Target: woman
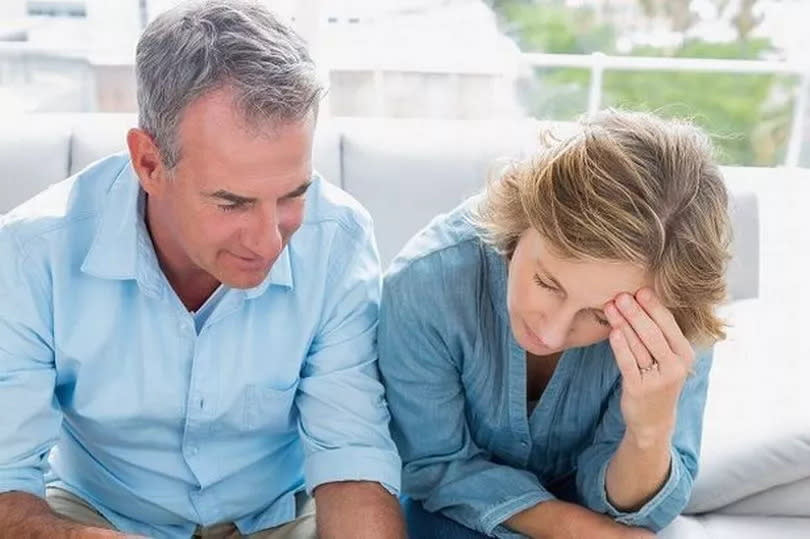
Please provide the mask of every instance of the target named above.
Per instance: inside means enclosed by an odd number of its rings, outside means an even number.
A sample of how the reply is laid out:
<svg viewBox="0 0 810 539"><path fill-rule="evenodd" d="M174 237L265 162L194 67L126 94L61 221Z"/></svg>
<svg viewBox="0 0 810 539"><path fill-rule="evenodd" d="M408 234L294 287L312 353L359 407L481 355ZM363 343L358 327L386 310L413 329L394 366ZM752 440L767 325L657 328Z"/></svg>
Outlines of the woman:
<svg viewBox="0 0 810 539"><path fill-rule="evenodd" d="M725 299L729 236L726 191L706 136L690 125L645 114L610 111L582 121L578 134L541 151L535 159L514 165L482 194L434 221L403 249L385 278L378 336L380 363L392 415L392 431L404 461L403 489L410 498L405 507L412 537L648 537L671 522L686 505L696 474L712 344L724 336L723 325L713 311Z"/></svg>

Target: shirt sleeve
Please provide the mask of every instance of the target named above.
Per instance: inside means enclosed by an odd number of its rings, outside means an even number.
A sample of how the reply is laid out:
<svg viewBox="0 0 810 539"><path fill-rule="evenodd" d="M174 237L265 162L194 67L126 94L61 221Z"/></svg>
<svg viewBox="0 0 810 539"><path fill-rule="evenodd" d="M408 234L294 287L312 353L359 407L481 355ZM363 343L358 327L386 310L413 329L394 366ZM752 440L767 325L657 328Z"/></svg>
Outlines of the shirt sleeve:
<svg viewBox="0 0 810 539"><path fill-rule="evenodd" d="M514 515L537 504L554 498L530 472L494 462L489 454L477 446L472 438L465 412L465 393L458 363L452 352L452 316L435 306L441 295L438 271L405 271L386 278L380 315L379 340L380 366L392 416L392 433L403 460L403 491L411 497L422 502L427 511L438 512L484 534L499 537L522 537L501 524ZM449 321L443 326L443 314Z"/></svg>
<svg viewBox="0 0 810 539"><path fill-rule="evenodd" d="M18 246L10 231L3 227L0 219L0 411L0 492L21 491L44 497L44 472L47 468L47 454L57 440L61 417L54 390L55 380L50 293L42 269L28 259Z"/></svg>
<svg viewBox="0 0 810 539"><path fill-rule="evenodd" d="M607 498L605 477L608 465L619 445L624 434L625 426L620 409L621 388L617 388L610 400L606 411L597 430L593 444L578 458L577 490L585 505L594 511L612 516L616 521L632 526L643 527L658 532L674 520L686 506L690 497L693 483L697 474L702 432L702 425L713 351L709 349L696 354L695 373L688 378L682 390L678 403L676 425L671 448L671 465L668 479L655 496L635 512L624 512L615 508Z"/></svg>
<svg viewBox="0 0 810 539"><path fill-rule="evenodd" d="M401 473L401 462L389 432L389 415L377 366L376 338L381 286L380 265L369 217L368 222L356 235L341 231L332 245L327 280L327 298L323 308L322 323L312 343L303 367L296 402L300 418L299 429L305 450L305 473L307 490L310 494L318 485L331 482L352 480L378 482L394 495L399 493Z"/></svg>

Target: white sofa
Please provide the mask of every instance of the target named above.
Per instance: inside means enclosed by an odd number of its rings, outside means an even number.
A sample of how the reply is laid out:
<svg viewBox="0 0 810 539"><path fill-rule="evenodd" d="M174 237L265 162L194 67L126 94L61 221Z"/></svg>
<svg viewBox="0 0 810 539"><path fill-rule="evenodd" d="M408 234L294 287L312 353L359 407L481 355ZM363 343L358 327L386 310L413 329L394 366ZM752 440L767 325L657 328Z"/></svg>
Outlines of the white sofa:
<svg viewBox="0 0 810 539"><path fill-rule="evenodd" d="M733 300L723 309L731 324L728 340L718 345L706 412L701 470L687 513L659 535L666 538L767 539L810 537L810 393L804 386L810 376L810 345L801 332L807 330L810 286L803 281L810 272L810 249L804 233L804 212L810 193L810 170L725 168L724 173L733 198L734 255L729 275ZM532 121L500 123L333 119L321 122L316 139L315 166L320 173L358 198L373 214L382 262L386 265L408 238L436 214L450 209L482 186L487 176L497 171L497 157L523 155L534 146L541 126ZM136 124L134 115L37 115L6 119L0 126L0 215L48 185L76 172L99 157L123 149L126 129ZM557 125L557 130L569 130L571 126Z"/></svg>

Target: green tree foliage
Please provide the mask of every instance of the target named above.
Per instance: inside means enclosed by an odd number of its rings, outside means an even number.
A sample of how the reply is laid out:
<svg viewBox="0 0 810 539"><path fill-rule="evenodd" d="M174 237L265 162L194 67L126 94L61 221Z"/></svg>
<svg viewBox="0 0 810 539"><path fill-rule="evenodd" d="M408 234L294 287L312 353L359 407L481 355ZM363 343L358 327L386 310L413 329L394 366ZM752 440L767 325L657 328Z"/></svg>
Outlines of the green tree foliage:
<svg viewBox="0 0 810 539"><path fill-rule="evenodd" d="M741 165L775 165L784 160L789 130L794 91L797 85L795 77L774 74L752 75L679 71L605 71L601 105L652 111L665 116L690 118L713 135L722 163ZM511 0L493 3L506 32L514 37L523 50L562 53L615 52L616 31L600 20L592 10L564 8L560 5ZM590 72L586 69L560 68L537 68L521 92L528 112L541 119L572 120L586 110ZM636 47L629 54L639 56L668 56L696 58L757 59L773 51L770 40L750 37L750 22L744 28L737 28L740 39L727 43L708 42L692 39L675 48ZM676 10L675 3L650 1L649 11L671 9L684 21L684 10ZM741 13L745 18L751 7L744 1ZM716 0L721 9L725 0Z"/></svg>

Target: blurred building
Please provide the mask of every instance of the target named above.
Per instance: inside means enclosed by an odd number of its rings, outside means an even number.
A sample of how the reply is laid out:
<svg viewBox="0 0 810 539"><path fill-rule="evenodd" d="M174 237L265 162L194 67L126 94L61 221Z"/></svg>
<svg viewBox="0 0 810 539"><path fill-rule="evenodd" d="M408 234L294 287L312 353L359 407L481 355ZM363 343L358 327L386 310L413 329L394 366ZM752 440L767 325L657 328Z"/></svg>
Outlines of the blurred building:
<svg viewBox="0 0 810 539"><path fill-rule="evenodd" d="M520 53L515 44L498 31L494 14L481 0L265 0L272 9L291 22L309 42L330 88L325 109L336 115L357 116L475 118L520 115L513 86L520 73ZM80 112L135 111L134 52L136 41L146 23L179 0L2 0L0 18L8 28L0 36L0 110Z"/></svg>
<svg viewBox="0 0 810 539"><path fill-rule="evenodd" d="M515 95L515 84L521 73L521 57L517 46L498 30L494 14L484 3L477 0L398 0L373 2L330 2L324 9L327 23L322 32L322 46L317 49L329 69L331 107L334 114L343 116L426 117L472 118L512 116L520 114Z"/></svg>

